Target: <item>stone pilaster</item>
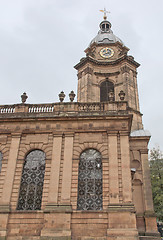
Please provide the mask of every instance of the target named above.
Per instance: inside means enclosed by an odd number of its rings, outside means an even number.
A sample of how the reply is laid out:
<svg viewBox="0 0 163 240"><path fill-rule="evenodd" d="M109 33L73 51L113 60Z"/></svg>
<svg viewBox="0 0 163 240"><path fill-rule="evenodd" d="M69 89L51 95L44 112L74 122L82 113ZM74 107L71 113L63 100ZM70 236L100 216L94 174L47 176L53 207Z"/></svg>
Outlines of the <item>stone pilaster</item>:
<svg viewBox="0 0 163 240"><path fill-rule="evenodd" d="M129 136L125 134L121 134L120 136L120 140L121 156L121 160L122 174L123 196L123 202L126 203L131 203L132 201L132 194L131 177L130 159L130 155L129 148L130 150L129 143Z"/></svg>
<svg viewBox="0 0 163 240"><path fill-rule="evenodd" d="M139 239L136 225L136 221L134 205L129 203L125 204L113 204L109 206L108 211L108 223L107 236L107 240L114 240L112 239L119 240L117 239L126 240L128 239L133 240L137 240Z"/></svg>
<svg viewBox="0 0 163 240"><path fill-rule="evenodd" d="M144 193L145 209L146 212L150 212L153 211L151 212L155 211L153 209L152 190L151 187L150 174L148 158L148 150L140 150L141 156L142 165L143 177L143 183L144 189L143 187Z"/></svg>
<svg viewBox="0 0 163 240"><path fill-rule="evenodd" d="M109 161L109 188L110 204L114 204L119 203L119 191L118 174L118 164L117 147L117 133L115 132L112 132L108 133L108 143Z"/></svg>
<svg viewBox="0 0 163 240"><path fill-rule="evenodd" d="M138 90L137 79L137 72L133 72L133 75L135 84L136 98L136 103L137 109L135 110L140 111L139 102Z"/></svg>
<svg viewBox="0 0 163 240"><path fill-rule="evenodd" d="M158 234L156 222L156 218L154 212L152 196L152 191L150 177L150 172L148 158L148 150L146 149L142 149L141 151L140 149L142 165L143 177L143 187L144 195L145 213L145 217L146 231L146 235L157 235L158 237Z"/></svg>
<svg viewBox="0 0 163 240"><path fill-rule="evenodd" d="M4 184L3 189L2 196L0 200L0 240L3 236L5 240L5 238L7 231L8 216L10 211L10 203L12 191L13 184L15 173L17 159L20 141L20 134L12 134L12 136L9 154L7 168L7 172L6 172Z"/></svg>
<svg viewBox="0 0 163 240"><path fill-rule="evenodd" d="M40 240L57 239L71 240L71 212L72 212L70 200L71 192L71 188L72 166L73 140L73 133L66 133L65 136L64 152L63 167L62 185L61 194L61 202L62 203L58 204L58 196L59 176L61 156L62 136L54 134L53 147L53 158L51 168L50 184L48 202L44 212L45 213L44 218L45 222L44 227L41 231L41 235Z"/></svg>
<svg viewBox="0 0 163 240"><path fill-rule="evenodd" d="M3 188L2 196L0 200L0 205L3 204L5 205L10 204L11 195L12 193L12 189L14 178L16 166L17 157L19 148L20 138L20 134L13 134L12 136L10 149L8 161L7 170L5 178L5 180Z"/></svg>
<svg viewBox="0 0 163 240"><path fill-rule="evenodd" d="M58 195L59 179L60 167L61 157L62 139L62 134L58 133L54 133L53 138L53 142L52 159L51 165L50 180L49 187L48 202L45 208L45 210L51 210L55 209L58 204Z"/></svg>
<svg viewBox="0 0 163 240"><path fill-rule="evenodd" d="M70 205L71 187L72 169L72 163L73 145L73 140L74 134L72 133L66 133L65 136L65 144L64 153L63 170L62 184L61 195L61 203L63 204Z"/></svg>
<svg viewBox="0 0 163 240"><path fill-rule="evenodd" d="M137 240L139 239L136 224L135 208L132 202L131 175L130 166L129 143L129 139L128 135L124 133L118 134L118 133L114 136L110 136L108 140L109 142L109 171L110 181L111 191L117 191L117 197L116 201L111 199L108 208L108 223L107 236L107 240L118 239L127 240L125 239ZM120 192L123 196L118 196ZM111 176L110 174L111 170Z"/></svg>

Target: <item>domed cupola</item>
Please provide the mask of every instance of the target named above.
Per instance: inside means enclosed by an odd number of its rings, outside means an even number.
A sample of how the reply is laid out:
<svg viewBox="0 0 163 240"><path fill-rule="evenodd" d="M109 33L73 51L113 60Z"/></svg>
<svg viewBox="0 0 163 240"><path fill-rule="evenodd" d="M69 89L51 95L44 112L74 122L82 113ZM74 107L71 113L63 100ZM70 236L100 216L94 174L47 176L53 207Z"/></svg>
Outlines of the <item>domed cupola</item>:
<svg viewBox="0 0 163 240"><path fill-rule="evenodd" d="M112 26L110 22L108 20L107 22L107 17L104 13L104 21L101 22L99 26L100 28L100 29L96 37L91 41L89 46L90 46L94 43L99 44L110 44L114 43L119 42L124 46L124 44L118 37L114 35L112 29L111 31L111 26Z"/></svg>
<svg viewBox="0 0 163 240"><path fill-rule="evenodd" d="M109 31L111 28L111 23L108 21L105 20L101 22L99 26L100 26L101 32L104 33L109 32Z"/></svg>

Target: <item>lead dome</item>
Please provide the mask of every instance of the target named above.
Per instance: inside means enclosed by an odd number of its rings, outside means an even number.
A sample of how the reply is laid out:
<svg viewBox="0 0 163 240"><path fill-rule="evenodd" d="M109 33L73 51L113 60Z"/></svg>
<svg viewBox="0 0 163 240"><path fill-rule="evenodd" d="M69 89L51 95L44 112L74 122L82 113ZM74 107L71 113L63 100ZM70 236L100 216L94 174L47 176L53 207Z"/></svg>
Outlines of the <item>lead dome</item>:
<svg viewBox="0 0 163 240"><path fill-rule="evenodd" d="M120 38L119 38L115 35L114 35L112 30L111 29L111 23L109 21L105 20L101 22L99 26L100 28L100 29L96 37L90 42L90 47L93 43L100 44L110 44L114 43L119 42L124 46L124 44Z"/></svg>

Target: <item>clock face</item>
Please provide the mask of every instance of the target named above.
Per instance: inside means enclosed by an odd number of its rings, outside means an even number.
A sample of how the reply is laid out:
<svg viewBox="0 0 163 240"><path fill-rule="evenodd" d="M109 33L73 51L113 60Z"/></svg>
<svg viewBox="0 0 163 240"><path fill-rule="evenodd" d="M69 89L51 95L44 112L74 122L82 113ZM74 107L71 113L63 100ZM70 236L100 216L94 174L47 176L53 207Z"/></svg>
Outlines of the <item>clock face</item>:
<svg viewBox="0 0 163 240"><path fill-rule="evenodd" d="M114 55L114 51L110 48L106 48L108 47L101 49L100 54L103 58L109 58L113 56Z"/></svg>

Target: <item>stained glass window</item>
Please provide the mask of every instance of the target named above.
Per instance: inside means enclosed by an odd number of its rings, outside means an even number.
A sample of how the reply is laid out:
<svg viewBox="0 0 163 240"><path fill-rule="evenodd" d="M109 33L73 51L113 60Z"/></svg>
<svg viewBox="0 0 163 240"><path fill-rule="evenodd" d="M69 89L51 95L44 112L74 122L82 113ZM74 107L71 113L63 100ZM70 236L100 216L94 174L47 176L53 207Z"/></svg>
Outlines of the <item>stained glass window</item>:
<svg viewBox="0 0 163 240"><path fill-rule="evenodd" d="M42 196L44 179L45 167L45 154L43 151L39 150L32 150L26 157L23 169L21 181L19 197L18 203L17 210L40 210L41 208Z"/></svg>
<svg viewBox="0 0 163 240"><path fill-rule="evenodd" d="M102 166L101 153L94 149L87 149L81 154L79 164L78 186L78 192L77 209L80 210L101 210L103 205L102 188Z"/></svg>
<svg viewBox="0 0 163 240"><path fill-rule="evenodd" d="M112 96L113 94L113 98L112 101L116 100L114 98L114 85L111 81L107 80L103 82L102 83L100 87L100 100L101 102L110 101L110 95Z"/></svg>
<svg viewBox="0 0 163 240"><path fill-rule="evenodd" d="M3 156L1 151L0 154L0 171L1 173L2 166L2 162Z"/></svg>

